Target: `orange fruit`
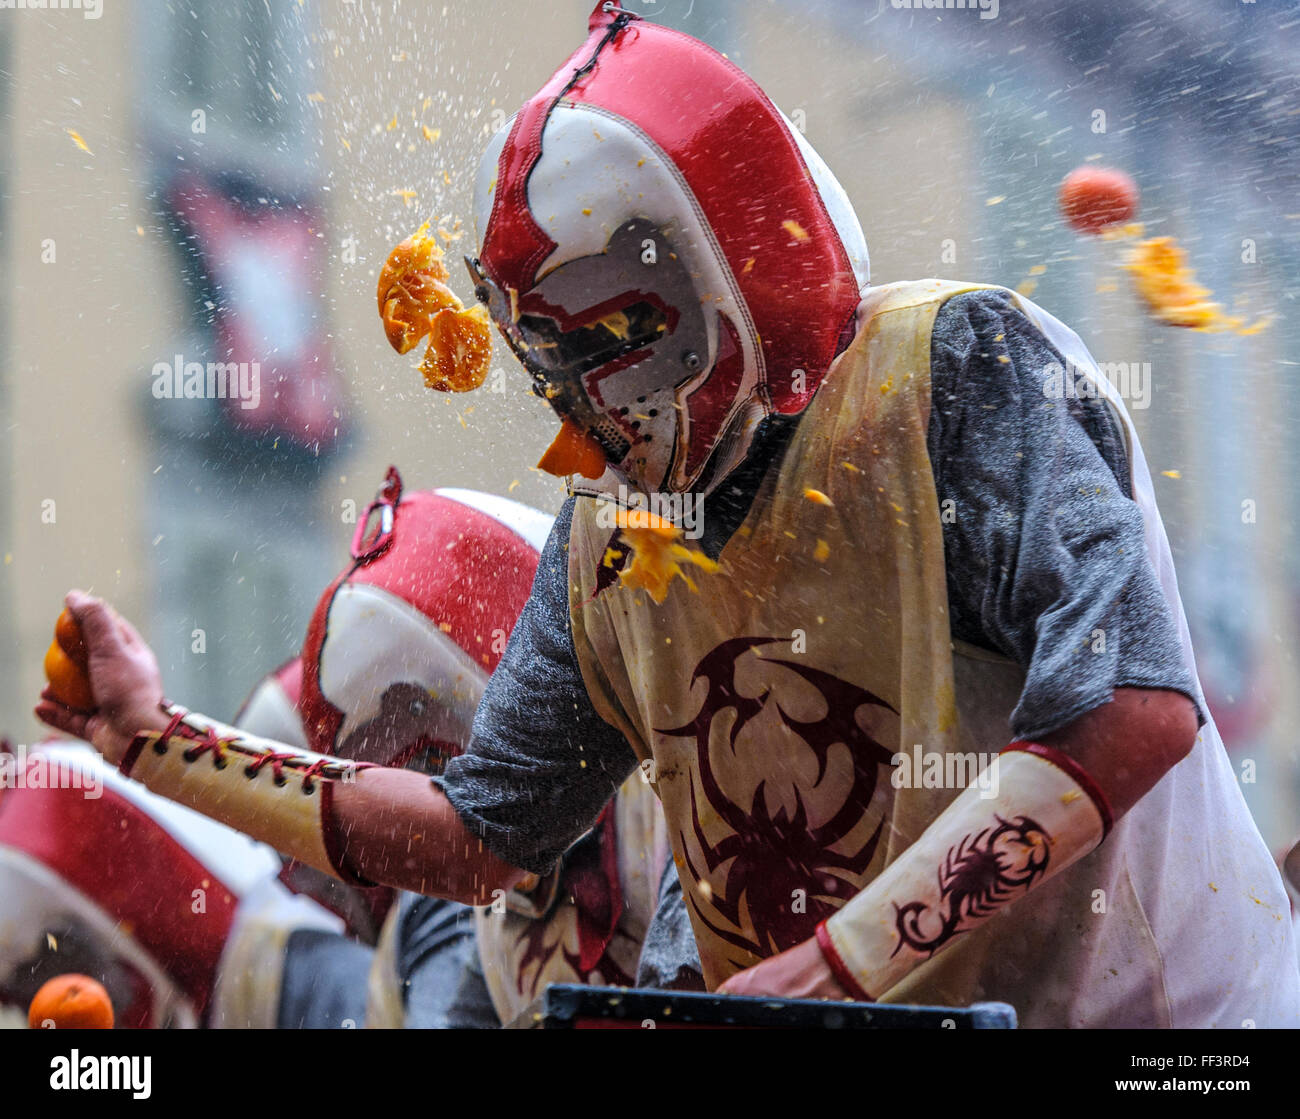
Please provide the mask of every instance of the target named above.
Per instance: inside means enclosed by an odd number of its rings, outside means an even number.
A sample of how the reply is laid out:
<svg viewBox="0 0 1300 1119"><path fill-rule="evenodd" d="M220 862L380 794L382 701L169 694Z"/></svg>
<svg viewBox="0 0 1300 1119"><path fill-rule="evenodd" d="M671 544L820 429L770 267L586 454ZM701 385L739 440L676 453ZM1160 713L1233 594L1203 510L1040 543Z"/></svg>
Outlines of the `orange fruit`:
<svg viewBox="0 0 1300 1119"><path fill-rule="evenodd" d="M538 469L559 477L577 474L590 479L597 479L603 474L606 467L606 459L601 445L590 435L572 421L565 419L558 434L537 464Z"/></svg>
<svg viewBox="0 0 1300 1119"><path fill-rule="evenodd" d="M112 1029L114 1024L114 1012L107 990L94 979L81 974L69 973L52 978L39 989L29 1005L29 1025L34 1029L42 1028L43 1022L52 1021L55 1029Z"/></svg>
<svg viewBox="0 0 1300 1119"><path fill-rule="evenodd" d="M432 316L442 309L460 310L460 300L441 282L426 276L416 275L395 286L381 311L385 334L393 348L400 354L408 353L432 328Z"/></svg>
<svg viewBox="0 0 1300 1119"><path fill-rule="evenodd" d="M693 593L698 590L683 564L696 566L711 574L720 571L719 565L701 552L681 545L682 530L671 522L647 510L618 510L615 517L622 538L632 551L631 561L621 573L620 578L626 587L645 589L656 603L663 603L673 578L680 576Z"/></svg>
<svg viewBox="0 0 1300 1119"><path fill-rule="evenodd" d="M428 387L437 391L462 392L471 391L481 385L486 378L491 360L491 341L490 320L486 307L478 304L468 309L446 309L438 311L431 319L430 342L421 364L421 371Z"/></svg>
<svg viewBox="0 0 1300 1119"><path fill-rule="evenodd" d="M412 277L419 277L421 281L444 282L449 278L449 273L443 261L443 252L433 236L428 234L429 225L427 221L414 233L391 251L381 271L377 286L377 301L381 316L389 299L393 297L397 288L408 286L411 282Z"/></svg>
<svg viewBox="0 0 1300 1119"><path fill-rule="evenodd" d="M44 658L44 672L52 690L57 699L72 708L84 711L93 711L95 705L89 678L85 670L73 661L56 640L51 643Z"/></svg>
<svg viewBox="0 0 1300 1119"><path fill-rule="evenodd" d="M491 357L490 317L482 305L465 308L458 297L445 285L449 275L443 260L443 251L428 233L428 222L391 251L380 273L377 289L378 308L386 337L399 355L409 353L425 336L430 340L420 368L427 386L441 392L465 392L478 388L486 377Z"/></svg>
<svg viewBox="0 0 1300 1119"><path fill-rule="evenodd" d="M462 306L459 300L444 284L450 276L443 261L443 252L433 237L428 235L429 223L425 224L391 251L381 271L377 288L378 308L387 338L397 353L406 354L431 330L431 320L438 311L447 308L459 310Z"/></svg>
<svg viewBox="0 0 1300 1119"><path fill-rule="evenodd" d="M1070 173L1060 185L1059 203L1063 215L1070 226L1081 233L1096 234L1109 227L1130 221L1137 212L1139 193L1136 183L1126 172L1111 168L1083 166Z"/></svg>
<svg viewBox="0 0 1300 1119"><path fill-rule="evenodd" d="M85 671L88 665L88 651L80 624L65 606L56 621L55 630L55 640L72 661Z"/></svg>

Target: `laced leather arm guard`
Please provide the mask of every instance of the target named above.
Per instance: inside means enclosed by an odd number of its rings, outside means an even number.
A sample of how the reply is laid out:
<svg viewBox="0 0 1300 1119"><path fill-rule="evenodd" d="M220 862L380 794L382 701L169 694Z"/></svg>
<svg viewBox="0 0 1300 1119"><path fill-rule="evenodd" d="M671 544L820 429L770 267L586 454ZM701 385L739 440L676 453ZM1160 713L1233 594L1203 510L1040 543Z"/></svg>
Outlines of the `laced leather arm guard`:
<svg viewBox="0 0 1300 1119"><path fill-rule="evenodd" d="M316 754L259 738L164 702L162 710L172 718L166 729L135 736L120 765L121 773L139 781L152 791L213 818L315 868L355 885L374 885L347 870L332 812L332 793L338 781L352 782L371 765Z"/></svg>

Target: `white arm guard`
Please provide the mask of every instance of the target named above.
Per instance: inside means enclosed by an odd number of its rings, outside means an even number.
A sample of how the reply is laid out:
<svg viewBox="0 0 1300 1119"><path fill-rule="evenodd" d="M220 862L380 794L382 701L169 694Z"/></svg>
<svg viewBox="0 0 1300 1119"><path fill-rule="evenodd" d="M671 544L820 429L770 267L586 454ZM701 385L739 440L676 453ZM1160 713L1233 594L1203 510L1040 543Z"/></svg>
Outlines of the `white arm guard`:
<svg viewBox="0 0 1300 1119"><path fill-rule="evenodd" d="M152 791L198 811L267 844L286 855L353 884L371 885L345 869L332 818L332 791L336 782L356 780L361 770L372 766L316 754L252 736L173 705L163 709L172 719L167 730L137 735L121 761L120 770Z"/></svg>
<svg viewBox="0 0 1300 1119"><path fill-rule="evenodd" d="M1111 827L1111 812L1103 794L1083 769L1061 752L1038 744L1014 743L993 761L995 784L987 776L971 785L874 881L816 929L818 941L838 981L856 997L869 1001L885 994L917 966L1099 845ZM991 800L983 790L999 790Z"/></svg>

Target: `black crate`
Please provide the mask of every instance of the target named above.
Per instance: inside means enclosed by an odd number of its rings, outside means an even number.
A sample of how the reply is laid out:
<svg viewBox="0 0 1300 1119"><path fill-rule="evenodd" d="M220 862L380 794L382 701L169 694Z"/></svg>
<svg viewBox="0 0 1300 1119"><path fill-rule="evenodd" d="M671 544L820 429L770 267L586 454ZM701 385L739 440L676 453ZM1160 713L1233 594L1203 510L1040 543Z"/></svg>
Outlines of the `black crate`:
<svg viewBox="0 0 1300 1119"><path fill-rule="evenodd" d="M515 1029L724 1028L831 1029L1015 1029L1017 1024L1013 1006L993 1001L962 1008L729 996L715 994L553 984L510 1026Z"/></svg>

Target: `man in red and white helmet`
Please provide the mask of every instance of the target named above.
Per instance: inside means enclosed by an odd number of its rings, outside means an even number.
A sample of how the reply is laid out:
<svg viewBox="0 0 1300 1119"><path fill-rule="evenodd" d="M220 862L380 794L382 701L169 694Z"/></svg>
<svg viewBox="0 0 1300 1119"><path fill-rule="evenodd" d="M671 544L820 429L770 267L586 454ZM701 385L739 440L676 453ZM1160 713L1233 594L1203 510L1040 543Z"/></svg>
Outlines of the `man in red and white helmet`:
<svg viewBox="0 0 1300 1119"><path fill-rule="evenodd" d="M554 519L503 497L462 489L404 492L397 470L392 470L359 528L351 564L322 595L304 640L299 708L311 750L356 761L440 775L469 739L475 710L532 587L538 558ZM387 913L371 973L368 1024L483 1024L493 1012L502 1023L514 1020L549 983L632 983L655 912L669 851L658 801L639 773L629 778L586 833L578 836L551 869L492 897L492 904L476 914L460 904L406 892L397 901L381 889L376 912ZM668 961L642 971L651 982L672 981L695 966L693 946L667 947L674 921L662 919L649 944ZM296 868L290 879L300 886L307 875L331 882L312 868Z"/></svg>
<svg viewBox="0 0 1300 1119"><path fill-rule="evenodd" d="M470 271L498 326L557 413L598 441L609 465L605 484L624 482L642 493L711 494L745 458L763 418L802 413L837 353L850 341L868 269L867 244L846 195L817 153L741 71L688 37L597 9L590 39L493 139L481 163L476 184L476 215L482 248Z"/></svg>
<svg viewBox="0 0 1300 1119"><path fill-rule="evenodd" d="M610 808L566 853L551 873L499 894L481 914L460 903L391 889L291 861L280 876L265 873L232 905L208 973L207 1022L223 1026L338 1027L342 1025L479 1026L513 1020L549 982L631 983L659 898L669 848L655 797L639 774L628 780ZM245 741L275 742L282 755L305 750L351 762L438 774L466 743L474 710L526 598L553 518L507 499L457 488L405 493L399 473L392 467L353 539L352 560L320 596L299 656L261 680L234 720ZM85 873L99 877L98 851L123 873L132 862L119 843L80 850ZM138 884L131 896L137 906L157 907L158 896ZM688 947L669 955L677 969L698 967ZM228 831L173 804L170 813L192 818L211 831ZM113 780L164 806L171 805L110 771ZM171 879L157 881L170 896Z"/></svg>
<svg viewBox="0 0 1300 1119"><path fill-rule="evenodd" d="M469 490L404 491L400 474L392 468L358 529L350 563L322 594L308 627L297 669L287 665L258 687L236 723L241 729L289 743L350 760L438 775L468 740L474 711L531 588L537 560L553 518L505 498ZM431 1027L481 1025L513 1020L549 982L631 983L654 910L668 849L656 798L640 777L631 779L591 831L569 849L553 873L500 896L479 914L455 902L355 883L352 889L312 867L291 863L284 878L345 918L364 944L309 927L284 942L282 982L272 1005L246 1006L244 1017L273 1017L281 1025L337 1025L344 1020L371 1025ZM283 943L274 920L256 927L228 952L228 968L254 975L272 961L265 948ZM276 728L290 713L302 730ZM227 986L240 990L237 974Z"/></svg>
<svg viewBox="0 0 1300 1119"><path fill-rule="evenodd" d="M339 771L297 754L280 795L201 765L179 715L159 716L156 674L125 644L91 664L92 685L113 710L81 730L144 783L250 823L276 800L299 821L293 847L324 865L467 901L547 870L640 764L660 794L708 985L728 992L953 1004L1005 999L1030 1026L1297 1025L1300 976L1280 878L1244 803L1203 700L1147 466L1128 414L1076 334L1028 300L1000 287L926 280L868 287L862 233L834 180L753 81L709 47L600 3L584 43L496 140L479 180L479 253L469 266L495 321L565 425L557 464L584 471L543 552L532 594L476 713L470 745L432 784L392 770ZM617 507L645 503L671 524L648 523ZM681 562L718 573L671 580Z"/></svg>
<svg viewBox="0 0 1300 1119"><path fill-rule="evenodd" d="M499 327L560 417L600 444L607 472L573 487L579 495L638 493L680 525L691 502L704 502L702 548L723 570L649 597L610 579L631 550L598 501L582 496L565 512L573 655L591 707L655 767L708 979L725 990L965 1004L986 997L1013 1002L1028 1025L1297 1023L1300 989L1288 932L1245 896L1261 882L1274 903L1282 896L1201 698L1163 531L1134 429L1078 337L1044 311L1007 290L929 280L868 288L866 240L841 188L804 139L741 71L699 43L599 4L586 42L493 142L478 179L479 255L469 266ZM516 866L543 861L563 830L542 837L497 807L519 761L499 734L484 734L442 782L462 819ZM1064 369L1092 390L1065 403L1044 390ZM1168 841L1171 821L1222 835L1214 845ZM537 750L533 776L561 772L564 759ZM1200 896L1222 875L1237 884L1233 898ZM628 749L612 742L600 760L612 769Z"/></svg>
<svg viewBox="0 0 1300 1119"><path fill-rule="evenodd" d="M530 588L540 547L552 518L510 500L468 490L404 491L400 474L392 467L357 529L349 563L322 593L304 637L297 708L308 749L353 761L440 774L447 760L462 751L483 686L497 663ZM391 889L358 883L360 890L340 891L333 879L308 866L294 864L285 875L296 887L349 906L352 927L377 935L394 897ZM468 912L460 917L469 934Z"/></svg>
<svg viewBox="0 0 1300 1119"><path fill-rule="evenodd" d="M209 1021L218 990L222 959L242 904L255 893L265 913L271 893L280 896L279 918L297 927L338 928L339 922L273 884L279 863L271 849L125 779L85 744L51 739L29 748L0 749L0 965L0 1008L26 1024L27 1005L44 982L66 972L89 975L105 985L118 1028L192 1027Z"/></svg>

